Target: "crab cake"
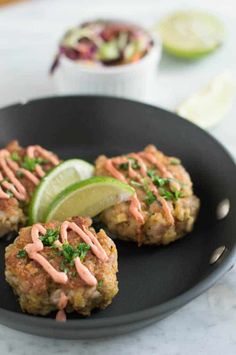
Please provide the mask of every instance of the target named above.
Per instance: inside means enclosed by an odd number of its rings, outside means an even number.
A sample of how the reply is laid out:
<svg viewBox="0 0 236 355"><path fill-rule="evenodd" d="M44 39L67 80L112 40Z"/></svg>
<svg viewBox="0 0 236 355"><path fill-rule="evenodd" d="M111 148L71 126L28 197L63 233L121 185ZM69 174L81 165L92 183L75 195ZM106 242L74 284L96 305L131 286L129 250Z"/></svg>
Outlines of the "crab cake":
<svg viewBox="0 0 236 355"><path fill-rule="evenodd" d="M141 152L129 154L109 159L105 156L98 157L96 161L96 175L101 176L112 176L131 185L136 190L136 194L131 198L131 201L120 203L102 212L101 216L101 220L108 226L109 230L117 234L117 237L124 240L137 241L139 245L143 244L158 245L165 245L178 239L191 231L197 216L200 204L199 200L194 194L190 177L178 158L168 157L158 150L153 145L149 145Z"/></svg>
<svg viewBox="0 0 236 355"><path fill-rule="evenodd" d="M30 146L25 149L19 146L18 141L12 141L5 148L0 150L0 237L9 232L16 230L18 230L19 226L24 224L26 220L25 213L27 213L27 207L33 192L40 181L47 171L51 170L54 166L58 164L59 160L57 156L39 146Z"/></svg>
<svg viewBox="0 0 236 355"><path fill-rule="evenodd" d="M75 311L83 315L88 316L94 308L105 308L111 303L113 298L118 293L118 285L116 276L117 270L117 251L114 243L102 229L97 234L91 226L91 218L76 217L64 222L50 222L46 224L36 224L31 227L22 228L14 242L6 248L5 260L6 264L5 276L7 281L12 287L19 300L22 311L34 314L45 315L58 309L57 320L65 320L65 311L70 312Z"/></svg>
<svg viewBox="0 0 236 355"><path fill-rule="evenodd" d="M18 202L15 198L12 198L8 199L0 199L0 237L1 237L8 233L12 231L16 231L17 230L19 225L24 223L25 221L25 217L23 211L19 206Z"/></svg>

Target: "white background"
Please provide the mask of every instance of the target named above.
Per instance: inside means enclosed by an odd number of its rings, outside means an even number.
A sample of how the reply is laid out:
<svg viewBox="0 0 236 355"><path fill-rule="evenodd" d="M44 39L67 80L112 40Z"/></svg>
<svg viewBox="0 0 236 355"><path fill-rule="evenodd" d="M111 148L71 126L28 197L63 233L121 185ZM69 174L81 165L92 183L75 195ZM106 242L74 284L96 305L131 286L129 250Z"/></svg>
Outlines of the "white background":
<svg viewBox="0 0 236 355"><path fill-rule="evenodd" d="M234 0L193 0L189 1L173 0L122 0L118 1L106 0L36 0L0 8L0 107L23 100L52 95L56 93L52 80L47 73L58 40L66 28L88 18L99 17L120 17L134 20L150 27L169 11L184 8L203 8L219 15L225 23L227 34L225 45L213 55L196 62L186 62L163 55L156 84L148 101L159 106L172 110L187 96L216 75L229 68L236 79L236 6ZM133 354L188 355L206 354L211 355L236 355L236 272L234 268L212 289L168 318L157 324L137 332L124 336L111 339L84 341L66 341L41 338L25 334L0 326L0 354L32 355L41 353L54 354L64 353L73 354ZM236 104L223 122L211 131L227 148L236 158Z"/></svg>

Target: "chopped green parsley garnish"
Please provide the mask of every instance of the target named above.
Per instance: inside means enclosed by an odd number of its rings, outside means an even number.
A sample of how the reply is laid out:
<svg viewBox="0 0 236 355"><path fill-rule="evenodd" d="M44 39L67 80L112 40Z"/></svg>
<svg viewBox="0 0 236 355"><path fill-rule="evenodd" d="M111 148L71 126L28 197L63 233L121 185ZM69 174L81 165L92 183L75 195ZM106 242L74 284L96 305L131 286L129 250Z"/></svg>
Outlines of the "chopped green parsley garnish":
<svg viewBox="0 0 236 355"><path fill-rule="evenodd" d="M170 165L180 165L181 163L180 159L176 158L172 158L170 161Z"/></svg>
<svg viewBox="0 0 236 355"><path fill-rule="evenodd" d="M20 157L17 151L14 151L13 153L12 151L11 158L13 161L19 161L20 159Z"/></svg>
<svg viewBox="0 0 236 355"><path fill-rule="evenodd" d="M103 284L103 280L102 279L98 281L98 288L101 288Z"/></svg>
<svg viewBox="0 0 236 355"><path fill-rule="evenodd" d="M144 178L143 180L143 184L140 183L133 180L130 181L131 185L132 185L136 187L142 188L145 192L146 193L146 197L144 201L149 205L151 205L156 199L156 197L149 188L147 183Z"/></svg>
<svg viewBox="0 0 236 355"><path fill-rule="evenodd" d="M37 164L37 162L36 158L31 158L27 156L25 156L22 164L22 167L32 172L34 171Z"/></svg>
<svg viewBox="0 0 236 355"><path fill-rule="evenodd" d="M13 192L12 191L8 189L8 190L5 191L6 193L10 198L14 196Z"/></svg>
<svg viewBox="0 0 236 355"><path fill-rule="evenodd" d="M174 193L174 198L176 201L180 198L184 197L184 196L183 192L179 191L175 190L177 191L174 191L173 195Z"/></svg>
<svg viewBox="0 0 236 355"><path fill-rule="evenodd" d="M183 197L183 193L181 191L177 191L177 190L173 192L167 190L163 188L160 188L159 191L160 195L165 199L168 200L172 200L176 201L180 198Z"/></svg>
<svg viewBox="0 0 236 355"><path fill-rule="evenodd" d="M48 164L49 162L49 160L42 158L38 157L37 159L36 157L37 163L38 164Z"/></svg>
<svg viewBox="0 0 236 355"><path fill-rule="evenodd" d="M164 199L169 200L173 200L174 195L172 194L173 193L163 188L160 188L159 191L160 194Z"/></svg>
<svg viewBox="0 0 236 355"><path fill-rule="evenodd" d="M151 205L154 201L156 201L157 198L156 197L150 190L148 191L146 191L147 198L146 196L145 201L147 204L147 205Z"/></svg>
<svg viewBox="0 0 236 355"><path fill-rule="evenodd" d="M72 263L75 258L78 257L83 261L89 249L91 248L89 244L83 243L78 244L76 248L74 248L68 243L64 243L62 246L62 253L65 258L67 262Z"/></svg>
<svg viewBox="0 0 236 355"><path fill-rule="evenodd" d="M69 263L73 261L74 257L74 250L72 246L68 243L64 243L62 246L62 253L65 258L68 263L69 261Z"/></svg>
<svg viewBox="0 0 236 355"><path fill-rule="evenodd" d="M169 200L177 201L179 198L184 197L182 192L176 190L173 192L166 188L166 185L172 182L173 181L175 181L179 183L179 181L175 179L166 178L162 178L158 176L156 170L150 168L147 172L148 177L151 179L153 184L157 187L160 194L164 199ZM157 200L157 198L153 192L151 190L149 186L150 180L148 183L148 178L142 178L141 183L134 180L130 180L130 183L132 186L141 188L145 191L146 195L145 202L148 205L150 205Z"/></svg>
<svg viewBox="0 0 236 355"><path fill-rule="evenodd" d="M24 173L21 171L20 170L16 171L16 173L17 177L22 178L24 177Z"/></svg>
<svg viewBox="0 0 236 355"><path fill-rule="evenodd" d="M163 186L167 183L169 182L169 180L165 178L161 178L157 176L156 175L153 179L153 183L158 187L162 187Z"/></svg>
<svg viewBox="0 0 236 355"><path fill-rule="evenodd" d="M155 170L148 170L147 173L147 175L151 178L153 182L157 187L161 187L165 185L165 184L169 182L169 179L163 178L159 178L161 177L157 176Z"/></svg>
<svg viewBox="0 0 236 355"><path fill-rule="evenodd" d="M147 169L147 174L150 178L154 178L152 177L156 176L156 170L150 169L148 171Z"/></svg>
<svg viewBox="0 0 236 355"><path fill-rule="evenodd" d="M66 275L69 271L68 267L66 266L64 260L62 260L60 264L60 270L66 273Z"/></svg>
<svg viewBox="0 0 236 355"><path fill-rule="evenodd" d="M47 229L46 232L46 234L40 237L40 239L42 242L44 246L52 246L54 242L58 239L59 235L59 230L55 229Z"/></svg>
<svg viewBox="0 0 236 355"><path fill-rule="evenodd" d="M125 163L119 164L119 169L124 170L128 170L129 164L131 164L131 167L136 170L141 168L140 167L140 166L137 160L133 158L128 157L129 162Z"/></svg>
<svg viewBox="0 0 236 355"><path fill-rule="evenodd" d="M124 170L128 170L129 165L128 161L127 163L123 163L119 164L119 169Z"/></svg>
<svg viewBox="0 0 236 355"><path fill-rule="evenodd" d="M25 258L27 256L27 252L23 249L19 250L16 256L18 258Z"/></svg>
<svg viewBox="0 0 236 355"><path fill-rule="evenodd" d="M76 252L82 261L83 261L87 253L90 249L91 248L90 245L89 245L85 243L80 243L77 247Z"/></svg>
<svg viewBox="0 0 236 355"><path fill-rule="evenodd" d="M48 163L48 160L46 160L42 158L39 157L35 158L31 158L27 156L25 156L22 164L22 167L29 171L33 172L38 164L44 164Z"/></svg>
<svg viewBox="0 0 236 355"><path fill-rule="evenodd" d="M148 185L148 180L144 178L143 180L142 178L143 188L146 194L146 196L145 200L146 204L150 205L155 201L156 201L157 198L156 197L150 189Z"/></svg>
<svg viewBox="0 0 236 355"><path fill-rule="evenodd" d="M137 160L133 158L128 158L128 159L131 163L131 167L136 170L136 169L140 169L140 166Z"/></svg>

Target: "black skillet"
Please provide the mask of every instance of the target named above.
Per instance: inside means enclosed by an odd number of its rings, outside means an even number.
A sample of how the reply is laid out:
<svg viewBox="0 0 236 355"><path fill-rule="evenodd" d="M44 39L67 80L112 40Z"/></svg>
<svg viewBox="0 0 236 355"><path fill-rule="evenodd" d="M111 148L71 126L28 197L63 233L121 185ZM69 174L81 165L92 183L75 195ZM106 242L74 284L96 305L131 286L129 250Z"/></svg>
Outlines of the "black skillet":
<svg viewBox="0 0 236 355"><path fill-rule="evenodd" d="M9 140L16 139L24 146L38 143L54 151L62 158L79 157L93 162L97 155L104 153L110 156L127 152L140 150L148 144L153 143L167 154L179 156L192 176L195 191L201 200L201 211L194 231L183 239L166 247L138 247L134 244L116 241L119 254L119 293L111 305L106 310L94 312L90 318L83 318L75 314L70 315L67 323L59 323L54 320L55 313L48 317L35 317L22 313L16 298L4 278L4 249L11 239L9 236L0 240L0 322L12 328L39 335L70 339L109 336L128 332L146 326L167 316L209 288L223 275L228 271L233 264L236 240L236 188L236 169L233 161L221 145L203 130L167 111L154 107L126 100L102 97L87 97L65 97L36 100L23 105L17 104L0 110L0 146L3 147ZM230 200L230 211L224 219L218 220L216 212L218 204L225 199ZM224 251L218 261L214 263L215 252L220 247Z"/></svg>

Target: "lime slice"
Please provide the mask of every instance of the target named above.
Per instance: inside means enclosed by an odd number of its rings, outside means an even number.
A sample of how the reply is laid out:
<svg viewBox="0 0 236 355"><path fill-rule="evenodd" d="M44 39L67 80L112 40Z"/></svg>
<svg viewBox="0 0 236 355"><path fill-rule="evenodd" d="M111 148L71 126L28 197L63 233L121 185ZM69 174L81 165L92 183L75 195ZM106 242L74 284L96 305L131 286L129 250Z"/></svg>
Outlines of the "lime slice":
<svg viewBox="0 0 236 355"><path fill-rule="evenodd" d="M116 204L127 200L134 194L135 190L127 184L113 178L107 177L92 177L92 178L73 184L60 193L51 204L46 217L46 221L55 220L63 221L67 218L78 215L94 217L104 210Z"/></svg>
<svg viewBox="0 0 236 355"><path fill-rule="evenodd" d="M53 200L58 194L68 186L76 182L89 178L93 175L94 171L94 167L90 164L85 161L78 159L72 159L63 162L52 170L44 177L39 185L35 191L29 208L29 223L32 224L36 222L40 222L44 221L45 213Z"/></svg>
<svg viewBox="0 0 236 355"><path fill-rule="evenodd" d="M164 18L159 25L159 30L162 40L164 49L168 52L178 57L193 59L198 58L213 51L222 44L224 37L224 27L220 20L215 16L211 14L199 11L178 11L180 12L175 12Z"/></svg>
<svg viewBox="0 0 236 355"><path fill-rule="evenodd" d="M229 111L231 109L235 93L235 84L229 71L226 71L216 77L198 92L190 97L180 105L177 109L177 113L181 116L193 122L203 128L208 128L217 124Z"/></svg>

